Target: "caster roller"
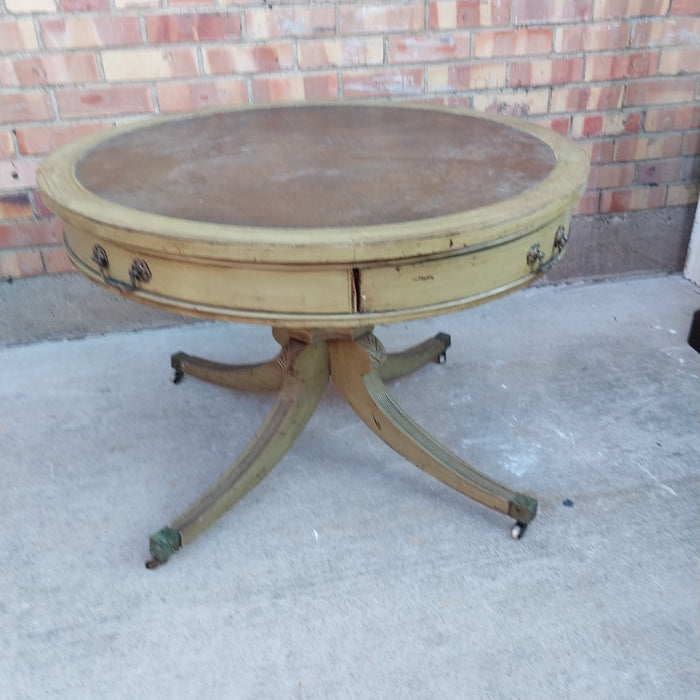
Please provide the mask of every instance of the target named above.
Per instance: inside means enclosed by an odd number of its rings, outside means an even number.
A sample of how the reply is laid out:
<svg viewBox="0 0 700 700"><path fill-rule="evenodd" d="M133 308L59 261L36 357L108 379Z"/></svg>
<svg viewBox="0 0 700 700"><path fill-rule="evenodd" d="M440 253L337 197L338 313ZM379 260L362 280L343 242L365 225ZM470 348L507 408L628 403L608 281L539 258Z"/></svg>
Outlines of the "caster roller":
<svg viewBox="0 0 700 700"><path fill-rule="evenodd" d="M152 558L147 561L146 561L145 565L147 569L152 570L157 568L163 564L166 562L164 562L154 558Z"/></svg>
<svg viewBox="0 0 700 700"><path fill-rule="evenodd" d="M520 522L516 522L513 526L511 530L511 537L515 540L520 540L525 533L527 527L527 523Z"/></svg>
<svg viewBox="0 0 700 700"><path fill-rule="evenodd" d="M184 374L181 370L174 370L171 375L171 380L173 384L179 384L183 378Z"/></svg>

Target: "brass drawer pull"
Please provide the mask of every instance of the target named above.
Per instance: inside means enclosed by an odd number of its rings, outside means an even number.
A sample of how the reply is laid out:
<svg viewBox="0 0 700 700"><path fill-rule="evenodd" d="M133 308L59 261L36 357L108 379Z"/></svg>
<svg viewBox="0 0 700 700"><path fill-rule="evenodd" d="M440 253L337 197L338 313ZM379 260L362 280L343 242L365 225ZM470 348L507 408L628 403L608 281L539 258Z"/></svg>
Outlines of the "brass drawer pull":
<svg viewBox="0 0 700 700"><path fill-rule="evenodd" d="M138 282L146 283L150 281L152 274L147 264L143 259L135 258L133 261L129 271L129 277L134 288Z"/></svg>
<svg viewBox="0 0 700 700"><path fill-rule="evenodd" d="M532 266L539 263L538 271L541 267L542 263L545 257L545 254L541 247L539 242L532 244L527 253L526 261L529 266Z"/></svg>
<svg viewBox="0 0 700 700"><path fill-rule="evenodd" d="M129 270L130 285L108 276L107 271L109 267L109 259L105 249L101 245L95 244L92 250L92 261L96 263L103 280L105 284L121 291L128 292L134 291L137 287L137 283L146 283L150 281L152 274L148 265L145 261L139 258L134 259Z"/></svg>
<svg viewBox="0 0 700 700"><path fill-rule="evenodd" d="M92 250L92 261L96 263L101 273L104 274L104 270L109 266L108 256L104 248L101 245L95 244Z"/></svg>
<svg viewBox="0 0 700 700"><path fill-rule="evenodd" d="M537 274L546 272L557 263L569 239L565 226L559 226L556 232L553 244L554 249L558 252L552 256L545 264L544 260L546 255L539 242L532 244L528 250L526 257L526 261L529 267L538 266L534 271Z"/></svg>
<svg viewBox="0 0 700 700"><path fill-rule="evenodd" d="M561 253L564 249L569 239L565 226L559 226L556 233L554 241L554 247Z"/></svg>

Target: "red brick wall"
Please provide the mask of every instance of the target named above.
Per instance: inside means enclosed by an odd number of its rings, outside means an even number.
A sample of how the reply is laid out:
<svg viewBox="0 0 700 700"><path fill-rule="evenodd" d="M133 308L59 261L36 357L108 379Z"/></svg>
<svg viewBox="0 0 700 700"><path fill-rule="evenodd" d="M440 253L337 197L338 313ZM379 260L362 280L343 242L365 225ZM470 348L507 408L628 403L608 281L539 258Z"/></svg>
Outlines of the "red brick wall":
<svg viewBox="0 0 700 700"><path fill-rule="evenodd" d="M287 0L0 0L0 279L57 273L71 268L60 246L61 227L43 206L35 187L35 172L42 158L55 147L83 134L144 115L224 105L290 100L394 99L435 102L509 113L545 124L579 141L591 155L593 166L589 189L578 208L579 214L610 213L690 204L698 199L700 136L700 0L505 0L336 2Z"/></svg>

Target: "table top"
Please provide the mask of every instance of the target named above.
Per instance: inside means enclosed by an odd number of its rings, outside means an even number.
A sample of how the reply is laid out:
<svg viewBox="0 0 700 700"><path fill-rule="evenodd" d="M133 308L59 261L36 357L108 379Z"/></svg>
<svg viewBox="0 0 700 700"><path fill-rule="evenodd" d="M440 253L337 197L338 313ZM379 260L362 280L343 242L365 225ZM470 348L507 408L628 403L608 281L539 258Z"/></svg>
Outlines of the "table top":
<svg viewBox="0 0 700 700"><path fill-rule="evenodd" d="M60 150L44 163L39 174L39 186L47 202L62 218L79 226L100 226L103 236L136 236L142 245L179 252L184 239L193 254L242 261L282 263L338 263L408 258L486 243L513 229L522 230L552 218L579 198L587 176L588 160L578 147L552 131L524 122L472 112L398 105L341 103L237 109L156 119L87 137Z"/></svg>
<svg viewBox="0 0 700 700"><path fill-rule="evenodd" d="M461 114L363 106L327 106L215 113L176 120L117 135L92 147L76 161L76 179L88 190L110 202L141 211L193 221L253 227L322 228L377 225L422 220L484 206L514 197L542 181L556 167L553 149L533 135L498 122Z"/></svg>
<svg viewBox="0 0 700 700"><path fill-rule="evenodd" d="M532 282L559 258L566 243L572 207L585 187L589 165L582 149L549 129L503 117L442 108L387 104L340 103L240 108L154 119L89 136L54 152L41 166L37 180L44 202L65 222L64 243L76 267L96 282L145 303L208 318L222 318L297 328L347 329L428 316L474 305Z"/></svg>

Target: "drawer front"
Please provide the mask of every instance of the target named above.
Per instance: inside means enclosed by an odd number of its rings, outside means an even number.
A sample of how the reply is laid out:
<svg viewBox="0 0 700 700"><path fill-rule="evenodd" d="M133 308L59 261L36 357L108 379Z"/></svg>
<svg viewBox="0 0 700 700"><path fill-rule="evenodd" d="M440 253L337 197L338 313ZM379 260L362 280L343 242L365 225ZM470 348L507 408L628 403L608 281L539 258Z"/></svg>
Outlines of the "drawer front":
<svg viewBox="0 0 700 700"><path fill-rule="evenodd" d="M478 250L446 257L434 258L412 263L366 267L359 270L358 298L361 311L369 314L414 309L464 301L460 306L468 305L471 298L475 303L504 289L528 283L557 260L566 241L570 219L569 213L539 229L514 240Z"/></svg>
<svg viewBox="0 0 700 700"><path fill-rule="evenodd" d="M345 268L325 266L281 266L225 263L188 257L174 258L120 246L110 241L101 241L91 234L68 227L64 234L65 245L78 268L91 278L138 300L194 313L201 307L201 315L212 316L211 309L221 309L223 315L235 315L236 311L266 314L347 314L353 312L353 288L352 271ZM135 260L144 262L148 271L141 279L131 280L130 275ZM101 269L95 255L95 246L100 246L108 264Z"/></svg>

